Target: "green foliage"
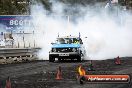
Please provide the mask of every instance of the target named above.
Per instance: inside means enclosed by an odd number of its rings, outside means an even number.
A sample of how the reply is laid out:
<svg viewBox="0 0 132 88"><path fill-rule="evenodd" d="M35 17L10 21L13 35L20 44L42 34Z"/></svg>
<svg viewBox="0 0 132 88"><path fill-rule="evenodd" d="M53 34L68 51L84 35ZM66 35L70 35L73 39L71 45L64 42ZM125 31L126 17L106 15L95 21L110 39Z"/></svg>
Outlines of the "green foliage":
<svg viewBox="0 0 132 88"><path fill-rule="evenodd" d="M0 15L16 15L27 14L28 11L27 10L29 6L29 3L24 3L24 0L23 1L21 0L1 0L0 3ZM21 3L17 2L19 1L23 2Z"/></svg>
<svg viewBox="0 0 132 88"><path fill-rule="evenodd" d="M51 4L50 0L0 0L0 15L20 15L24 14L26 15L30 14L30 5L36 2L42 3L44 8L49 11L51 11L52 3ZM105 2L108 0L55 0L58 1L62 3L74 5L80 4L82 5L93 4L97 2ZM125 3L124 0L119 0L119 4L124 6L125 5L129 7L132 7L132 0L125 0Z"/></svg>

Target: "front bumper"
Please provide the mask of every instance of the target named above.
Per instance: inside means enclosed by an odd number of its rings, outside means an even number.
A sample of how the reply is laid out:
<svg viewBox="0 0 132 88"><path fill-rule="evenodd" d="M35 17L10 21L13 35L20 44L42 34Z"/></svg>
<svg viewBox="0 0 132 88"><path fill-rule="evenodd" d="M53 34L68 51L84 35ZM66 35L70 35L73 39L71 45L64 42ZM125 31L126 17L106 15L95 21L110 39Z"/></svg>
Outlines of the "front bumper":
<svg viewBox="0 0 132 88"><path fill-rule="evenodd" d="M80 56L79 52L66 52L64 53L60 52L62 53L58 52L49 52L49 54L51 57L58 58L76 58L80 57Z"/></svg>

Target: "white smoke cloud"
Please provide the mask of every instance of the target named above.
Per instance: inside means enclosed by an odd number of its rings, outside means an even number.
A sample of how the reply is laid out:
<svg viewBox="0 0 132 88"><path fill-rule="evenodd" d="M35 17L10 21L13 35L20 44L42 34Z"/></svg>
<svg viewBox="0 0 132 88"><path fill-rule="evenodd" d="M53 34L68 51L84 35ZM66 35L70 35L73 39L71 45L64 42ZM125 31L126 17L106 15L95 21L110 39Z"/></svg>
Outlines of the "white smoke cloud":
<svg viewBox="0 0 132 88"><path fill-rule="evenodd" d="M66 18L68 14L65 14L64 11L66 8L71 9L67 7L69 6L61 3L58 3L51 1L52 5L52 11L55 12L48 15L47 14L46 16L47 12L40 3L31 6L31 14L33 17L33 21L35 26L35 30L39 32L36 34L35 39L37 41L37 45L42 47L42 51L39 54L40 58L44 59L48 59L48 53L51 47L51 42L55 41L55 37L56 38L59 32L60 36L67 35L74 35L78 36L79 31L80 32L85 46L86 47L87 55L90 59L98 59L98 60L105 59L113 58L119 56L123 57L128 56L132 56L132 46L131 48L132 42L132 37L131 32L132 34L132 29L131 23L132 25L132 19L131 21L132 16L131 14L125 11L124 12L117 9L113 11L108 13L104 7L102 9L102 3L100 6L99 4L95 5L96 8L92 8L95 6L90 7L92 6L83 7L81 6L77 7L80 13L77 16L75 13L75 18L76 22L72 21L68 22ZM74 17L73 13L72 15L69 15L69 17ZM89 59L89 58L85 58L88 59Z"/></svg>

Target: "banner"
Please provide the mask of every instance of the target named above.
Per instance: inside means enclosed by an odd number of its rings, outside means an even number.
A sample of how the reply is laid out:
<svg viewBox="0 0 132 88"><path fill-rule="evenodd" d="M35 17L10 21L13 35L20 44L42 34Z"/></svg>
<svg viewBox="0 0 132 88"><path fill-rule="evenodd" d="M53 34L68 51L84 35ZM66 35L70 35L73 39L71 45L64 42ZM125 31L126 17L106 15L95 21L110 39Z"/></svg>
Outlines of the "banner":
<svg viewBox="0 0 132 88"><path fill-rule="evenodd" d="M29 15L6 15L8 16L4 15L6 16L0 16L0 29L8 31L9 29L9 31L12 30L20 30L31 27L32 23L31 22L32 17Z"/></svg>

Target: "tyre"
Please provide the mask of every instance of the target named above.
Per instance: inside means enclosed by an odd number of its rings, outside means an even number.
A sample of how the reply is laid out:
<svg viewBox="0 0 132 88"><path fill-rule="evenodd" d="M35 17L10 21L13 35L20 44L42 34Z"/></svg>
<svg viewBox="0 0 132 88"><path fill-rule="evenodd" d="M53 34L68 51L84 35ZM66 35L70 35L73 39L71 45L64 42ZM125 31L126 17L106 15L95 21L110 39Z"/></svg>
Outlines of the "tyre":
<svg viewBox="0 0 132 88"><path fill-rule="evenodd" d="M79 62L83 61L81 60L81 56L78 56L77 59L78 63Z"/></svg>
<svg viewBox="0 0 132 88"><path fill-rule="evenodd" d="M49 62L54 62L55 61L55 57L54 59L53 57L49 55Z"/></svg>
<svg viewBox="0 0 132 88"><path fill-rule="evenodd" d="M61 62L62 61L61 58L58 58L58 61Z"/></svg>
<svg viewBox="0 0 132 88"><path fill-rule="evenodd" d="M29 61L27 58L26 61Z"/></svg>

